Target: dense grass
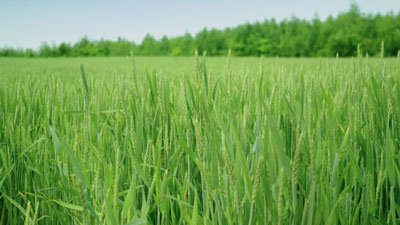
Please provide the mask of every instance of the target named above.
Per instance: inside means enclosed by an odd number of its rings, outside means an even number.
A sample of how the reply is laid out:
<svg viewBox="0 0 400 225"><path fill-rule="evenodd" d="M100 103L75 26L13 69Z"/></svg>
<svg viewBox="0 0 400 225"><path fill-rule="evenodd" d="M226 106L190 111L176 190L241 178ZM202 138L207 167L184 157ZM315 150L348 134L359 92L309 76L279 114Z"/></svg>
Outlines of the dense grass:
<svg viewBox="0 0 400 225"><path fill-rule="evenodd" d="M0 224L263 224L396 224L400 222L399 122L400 116L400 61L396 59L308 59L206 58L206 66L201 58L137 58L134 65L131 58L51 59L0 59Z"/></svg>

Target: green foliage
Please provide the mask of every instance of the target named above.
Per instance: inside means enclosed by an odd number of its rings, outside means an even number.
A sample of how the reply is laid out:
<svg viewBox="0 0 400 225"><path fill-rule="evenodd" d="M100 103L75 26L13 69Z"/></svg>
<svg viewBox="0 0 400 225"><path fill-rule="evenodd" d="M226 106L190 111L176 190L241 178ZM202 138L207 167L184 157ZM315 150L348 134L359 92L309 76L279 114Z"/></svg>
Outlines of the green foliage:
<svg viewBox="0 0 400 225"><path fill-rule="evenodd" d="M400 139L400 87L400 59L369 58L341 59L312 59L202 58L196 54L195 59L187 57L174 58L170 57L30 59L0 58L0 175L0 224L283 224L398 224L400 220Z"/></svg>
<svg viewBox="0 0 400 225"><path fill-rule="evenodd" d="M319 56L334 57L337 53L341 56L357 56L357 46L360 45L362 55L378 56L380 52L380 42L385 41L385 48L386 56L396 56L400 46L400 11L396 14L392 12L385 15L377 14L362 14L356 5L352 5L349 11L340 14L335 18L331 16L322 21L316 17L311 21L304 20L294 17L278 22L272 19L261 22L249 23L222 30L212 29L204 29L193 36L188 33L181 36L169 38L165 36L158 40L149 34L147 34L140 45L119 37L117 41L104 40L90 40L85 36L75 44L63 43L57 46L43 43L37 52L29 50L6 48L0 49L0 56L33 57L33 56L52 57L66 56L70 57L83 56L128 56L131 51L140 56L192 56L195 50L202 52L206 51L209 56L227 55L228 49L232 49L232 55L241 56L257 56L308 57Z"/></svg>

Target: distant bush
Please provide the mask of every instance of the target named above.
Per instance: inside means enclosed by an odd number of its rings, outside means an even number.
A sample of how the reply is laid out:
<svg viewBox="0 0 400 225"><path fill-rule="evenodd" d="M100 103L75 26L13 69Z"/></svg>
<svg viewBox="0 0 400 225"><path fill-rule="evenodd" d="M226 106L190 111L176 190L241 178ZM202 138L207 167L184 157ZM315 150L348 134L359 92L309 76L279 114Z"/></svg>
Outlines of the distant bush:
<svg viewBox="0 0 400 225"><path fill-rule="evenodd" d="M89 40L86 36L74 44L64 43L57 45L42 44L38 51L7 48L0 49L0 56L31 57L35 56L46 57L56 57L65 56L69 57L82 56L127 56L132 50L135 55L152 56L182 56L193 55L196 49L200 52L207 51L207 55L215 56L227 54L228 49L232 49L232 55L241 56L275 56L292 57L335 56L338 52L339 56L355 56L359 45L362 54L367 53L371 56L380 55L381 41L385 41L385 56L396 56L400 48L400 11L396 14L392 12L385 14L367 14L361 13L357 5L352 5L349 11L340 14L336 17L329 16L326 20L322 21L317 17L310 21L294 17L278 22L272 19L262 22L248 23L222 30L214 29L204 29L193 36L189 33L179 36L170 38L164 35L159 41L148 33L140 45L121 37L117 41L106 40Z"/></svg>

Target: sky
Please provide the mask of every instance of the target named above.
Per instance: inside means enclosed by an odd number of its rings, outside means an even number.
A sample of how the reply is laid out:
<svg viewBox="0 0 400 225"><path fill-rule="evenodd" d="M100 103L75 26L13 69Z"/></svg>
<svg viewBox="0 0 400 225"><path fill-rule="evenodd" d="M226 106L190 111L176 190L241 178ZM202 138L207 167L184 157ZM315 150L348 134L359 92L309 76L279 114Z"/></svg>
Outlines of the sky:
<svg viewBox="0 0 400 225"><path fill-rule="evenodd" d="M221 29L235 26L240 24L274 18L278 21L295 16L303 19L311 19L317 16L321 19L325 19L329 15L334 16L349 9L352 2L356 2L363 13L385 13L392 11L396 13L400 12L400 0L274 0L247 0L243 1L233 0L204 0L200 1L182 0L144 0L140 1L134 0L70 0L66 1L58 0L0 0L0 47L38 48L44 42L58 44L62 42L74 43L86 35L91 39L97 40L102 38L114 40L120 37L140 43L148 32L155 37L160 38L164 35L171 37L183 34L187 32L194 34L204 28L217 28Z"/></svg>

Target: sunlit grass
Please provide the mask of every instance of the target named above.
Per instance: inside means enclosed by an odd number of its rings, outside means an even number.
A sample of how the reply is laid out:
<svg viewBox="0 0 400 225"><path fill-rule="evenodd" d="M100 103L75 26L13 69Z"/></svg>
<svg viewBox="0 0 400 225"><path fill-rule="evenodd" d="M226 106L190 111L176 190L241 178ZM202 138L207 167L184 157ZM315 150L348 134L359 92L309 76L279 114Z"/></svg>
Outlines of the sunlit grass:
<svg viewBox="0 0 400 225"><path fill-rule="evenodd" d="M0 224L264 224L396 224L400 222L399 122L400 116L399 101L400 59L318 59L202 58L195 58L118 58L48 59L0 59Z"/></svg>

